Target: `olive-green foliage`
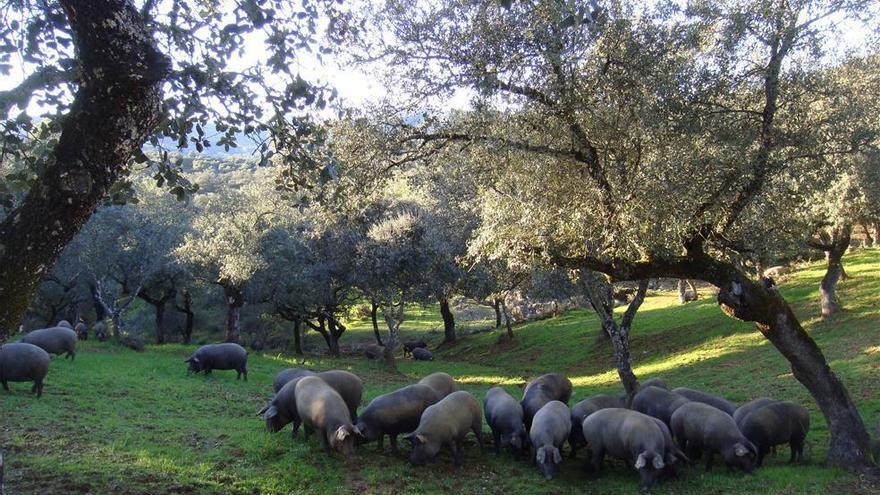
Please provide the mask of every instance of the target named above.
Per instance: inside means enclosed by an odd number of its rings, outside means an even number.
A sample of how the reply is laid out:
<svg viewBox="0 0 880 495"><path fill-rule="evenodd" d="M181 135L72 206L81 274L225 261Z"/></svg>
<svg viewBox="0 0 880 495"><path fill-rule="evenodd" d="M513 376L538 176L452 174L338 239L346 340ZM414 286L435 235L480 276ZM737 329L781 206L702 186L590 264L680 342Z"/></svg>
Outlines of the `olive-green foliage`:
<svg viewBox="0 0 880 495"><path fill-rule="evenodd" d="M411 468L402 455L376 454L374 444L359 447L357 462L347 467L340 457L327 457L315 442L266 432L255 413L271 396L271 378L278 369L300 363L289 357L251 354L249 382L236 382L232 372L217 371L210 377L186 376L183 360L193 347L167 345L136 354L112 343L81 342L76 362L54 358L42 400L29 395L25 384L11 384L13 393L0 392L0 441L7 464L7 488L13 493L353 493L637 493L636 473L615 461L600 479L589 478L579 470L582 462L565 457L559 477L546 483L533 466L490 454L481 457L472 439L465 447L465 466L455 469L447 452L429 468ZM671 384L705 388L740 402L762 394L794 400L811 408L813 429L807 439L807 466L788 466L785 448L753 476L734 474L719 466L707 474L700 468L690 469L684 479L657 487L656 493L872 493L854 475L820 466L829 441L825 422L806 392L792 377L785 361L752 326L725 318L706 289L698 302L680 306L672 293L649 296L634 323L632 343L634 369L640 377L661 376ZM468 336L427 362L400 361L401 375L393 375L357 356L332 359L310 355L303 364L316 369L341 368L357 372L365 381L365 401L439 369L449 372L480 399L489 387L499 383L517 396L525 379L550 370L565 372L575 384L574 402L597 392L619 393L609 347L595 340L597 324L591 313L577 310L560 317L518 326L514 343L497 344L497 332ZM847 310L828 322L817 319L816 286L824 271L821 262L804 267L784 281L781 288L850 391L868 425L880 422L877 363L880 352L880 301L880 251L867 251L849 255L845 260L850 277L840 288ZM431 327L427 310L420 326L402 329L405 334L417 335ZM366 336L370 330L357 325L356 333Z"/></svg>

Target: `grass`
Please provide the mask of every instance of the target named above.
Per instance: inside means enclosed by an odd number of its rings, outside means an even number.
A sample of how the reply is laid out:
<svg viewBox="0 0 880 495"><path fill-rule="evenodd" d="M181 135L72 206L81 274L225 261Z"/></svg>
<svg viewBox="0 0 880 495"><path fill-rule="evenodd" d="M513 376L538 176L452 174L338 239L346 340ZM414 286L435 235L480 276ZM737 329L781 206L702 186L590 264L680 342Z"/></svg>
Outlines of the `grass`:
<svg viewBox="0 0 880 495"><path fill-rule="evenodd" d="M268 353L249 356L250 382L235 382L234 372L216 372L212 377L186 376L183 360L194 347L167 345L136 353L110 343L82 342L75 363L54 357L42 400L31 397L27 384L11 384L12 393L0 392L0 442L7 460L7 493L183 493L216 494L349 493L636 493L636 473L618 462L599 480L582 475L579 460L564 459L559 477L546 483L533 466L490 454L481 457L474 442L466 446L465 467L453 469L448 453L428 468L411 468L403 456L375 453L375 444L361 446L353 466L323 454L316 441L291 440L289 433L269 434L255 414L271 396L271 379L279 369L300 363L316 369L339 368L352 371L364 378L366 399L394 389L436 370L448 371L480 399L489 387L499 384L518 395L525 380L548 370L565 372L575 384L575 401L595 393L620 391L608 344L597 340L598 322L587 311L571 311L559 317L518 326L513 343L499 343L499 331L469 335L437 354L435 362L400 361L401 375L392 374L356 356L333 359L315 355L302 360ZM684 479L657 487L656 493L708 494L723 493L876 493L878 487L843 471L821 466L828 444L827 426L806 391L794 380L784 358L750 325L724 317L707 290L698 301L680 307L674 294L660 293L648 298L636 318L632 339L633 365L639 376L662 376L667 382L712 390L737 401L768 395L802 402L813 411L806 466L789 467L785 450L751 477L717 468L710 473L691 468ZM880 251L860 251L845 258L850 279L841 283L840 292L846 311L830 321L818 321L818 282L822 275L822 264L805 265L781 284L784 293L849 390L869 426L880 423L880 331ZM433 338L442 326L434 307L414 311L405 334ZM372 331L368 320L352 323L344 339L369 340Z"/></svg>

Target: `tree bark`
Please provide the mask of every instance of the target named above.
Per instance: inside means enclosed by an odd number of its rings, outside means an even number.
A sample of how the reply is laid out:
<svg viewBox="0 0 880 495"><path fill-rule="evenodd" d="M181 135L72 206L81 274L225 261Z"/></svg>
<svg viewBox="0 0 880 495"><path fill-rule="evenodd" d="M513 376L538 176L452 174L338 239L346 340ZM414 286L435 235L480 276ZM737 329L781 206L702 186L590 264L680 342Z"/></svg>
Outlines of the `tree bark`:
<svg viewBox="0 0 880 495"><path fill-rule="evenodd" d="M829 318L841 309L836 290L838 282L845 273L843 265L842 258L850 244L852 227L848 224L833 227L829 242L823 245L827 262L827 269L820 284L821 315L823 319Z"/></svg>
<svg viewBox="0 0 880 495"><path fill-rule="evenodd" d="M509 340L513 341L514 335L512 329L512 324L510 318L504 298L500 299L501 312L502 312L506 329Z"/></svg>
<svg viewBox="0 0 880 495"><path fill-rule="evenodd" d="M165 321L166 305L168 301L172 301L176 296L176 289L173 285L167 290L162 290L161 294L157 297L150 295L147 290L143 289L138 292L138 297L154 307L155 311L156 343L160 345L166 343L166 330Z"/></svg>
<svg viewBox="0 0 880 495"><path fill-rule="evenodd" d="M69 112L61 122L60 137L45 171L17 208L0 225L0 342L6 341L9 328L17 328L40 282L55 263L61 251L80 230L123 170L134 151L138 149L160 122L162 115L162 81L170 70L170 61L160 53L144 21L130 0L59 0L70 25L80 68L80 83Z"/></svg>
<svg viewBox="0 0 880 495"><path fill-rule="evenodd" d="M497 298L493 300L492 306L495 312L495 329L500 328L502 323L501 305L501 301Z"/></svg>
<svg viewBox="0 0 880 495"><path fill-rule="evenodd" d="M294 326L294 350L295 354L299 355L303 355L302 345L301 338L301 320L296 318L293 322Z"/></svg>
<svg viewBox="0 0 880 495"><path fill-rule="evenodd" d="M619 377L626 393L626 407L630 406L634 396L638 391L640 386L637 378L632 369L629 347L629 336L632 322L645 297L649 281L648 279L641 280L637 291L632 300L629 304L619 325L614 319L613 300L607 296L611 291L611 284L604 280L600 280L593 277L586 284L590 304L600 320L603 333L611 340L613 356ZM684 287L684 281L680 278L679 287Z"/></svg>
<svg viewBox="0 0 880 495"><path fill-rule="evenodd" d="M371 302L371 319L375 338L378 345L384 346L380 333L378 325L378 312L379 306L376 302Z"/></svg>
<svg viewBox="0 0 880 495"><path fill-rule="evenodd" d="M182 341L186 344L190 344L194 325L194 313L192 310L192 297L188 290L184 289L183 292L183 306L179 306L175 304L175 308L180 312L185 313L185 326L182 333Z"/></svg>
<svg viewBox="0 0 880 495"><path fill-rule="evenodd" d="M688 302L687 299L686 284L684 279L678 279L678 292L679 302L682 306Z"/></svg>
<svg viewBox="0 0 880 495"><path fill-rule="evenodd" d="M450 309L448 300L445 296L439 298L441 316L444 324L444 343L448 343L455 342L456 339L455 322L454 316Z"/></svg>
<svg viewBox="0 0 880 495"><path fill-rule="evenodd" d="M328 333L330 338L329 343L329 351L330 355L338 357L340 354L339 343L338 343L341 336L345 329L335 318L335 308L327 307L327 313Z"/></svg>
<svg viewBox="0 0 880 495"><path fill-rule="evenodd" d="M232 343L239 343L241 331L240 326L240 310L244 303L244 299L242 291L237 287L230 285L223 285L224 293L227 304L226 333L225 341Z"/></svg>

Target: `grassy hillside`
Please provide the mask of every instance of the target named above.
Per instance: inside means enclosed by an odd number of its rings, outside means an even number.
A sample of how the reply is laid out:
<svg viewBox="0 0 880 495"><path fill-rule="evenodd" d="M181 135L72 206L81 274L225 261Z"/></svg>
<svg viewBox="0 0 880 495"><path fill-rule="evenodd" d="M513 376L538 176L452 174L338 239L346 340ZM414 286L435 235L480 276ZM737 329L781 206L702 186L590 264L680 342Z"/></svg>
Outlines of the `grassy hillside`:
<svg viewBox="0 0 880 495"><path fill-rule="evenodd" d="M183 360L194 347L171 345L136 353L109 343L83 342L75 363L54 357L42 400L31 397L26 384L11 384L12 393L0 392L0 443L7 457L7 493L439 493L637 493L637 477L626 465L614 463L609 473L598 479L587 478L580 470L582 459L565 459L559 477L546 483L531 464L514 462L509 456L481 455L473 442L466 446L465 467L453 469L448 452L428 468L410 468L403 455L376 454L374 444L361 446L353 466L323 454L316 441L291 440L289 433L269 434L255 414L271 396L271 378L280 368L301 363L291 357L262 354L249 357L250 382L235 382L234 372L217 372L209 378L186 375ZM783 358L749 325L724 317L707 291L699 301L681 307L672 293L649 296L636 319L632 344L635 372L641 376L661 376L672 384L709 389L739 402L763 394L799 401L814 410L804 466L788 467L786 451L766 461L766 467L750 477L718 467L710 473L691 468L684 479L659 486L656 493L877 493L878 487L847 473L820 466L829 440L825 424L805 390L794 380ZM390 374L356 356L339 359L311 356L301 364L317 369L340 368L354 371L365 379L367 400L439 369L453 374L480 399L489 387L499 383L518 395L525 379L547 371L565 371L575 384L575 401L598 392L619 392L608 344L596 340L598 324L588 312L574 311L560 317L519 326L513 343L498 345L499 332L472 334L439 354L433 363L400 362L404 376ZM880 421L880 276L880 251L865 251L846 257L849 280L842 282L840 292L846 311L830 322L818 321L817 287L823 271L820 264L807 266L785 279L782 289L845 383L871 428ZM441 328L427 308L405 332L414 336ZM355 324L351 338L369 338L370 328Z"/></svg>

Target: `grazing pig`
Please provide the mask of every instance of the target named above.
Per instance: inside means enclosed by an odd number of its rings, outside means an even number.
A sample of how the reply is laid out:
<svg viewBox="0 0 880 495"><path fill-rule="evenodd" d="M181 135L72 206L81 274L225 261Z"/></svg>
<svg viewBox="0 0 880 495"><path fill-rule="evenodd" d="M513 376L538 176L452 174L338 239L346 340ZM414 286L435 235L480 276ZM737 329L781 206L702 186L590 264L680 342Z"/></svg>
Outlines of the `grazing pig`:
<svg viewBox="0 0 880 495"><path fill-rule="evenodd" d="M75 332L71 329L66 327L57 326L53 327L31 331L22 338L20 342L36 345L49 353L58 355L66 353L66 358L74 359L76 354L76 348L77 337Z"/></svg>
<svg viewBox="0 0 880 495"><path fill-rule="evenodd" d="M656 418L631 410L619 408L608 408L596 412L587 417L582 424L583 434L588 445L587 470L601 472L606 454L630 463L639 472L641 490L648 490L665 471L668 446L664 433Z"/></svg>
<svg viewBox="0 0 880 495"><path fill-rule="evenodd" d="M736 409L732 417L733 417L738 426L741 425L742 420L751 412L772 403L777 402L777 400L764 397L762 398L758 398L744 404Z"/></svg>
<svg viewBox="0 0 880 495"><path fill-rule="evenodd" d="M715 407L699 402L688 402L677 409L673 414L671 420L671 429L677 441L691 459L698 459L703 451L707 451L706 472L711 469L714 454L719 452L727 466L749 473L754 470L757 451L754 445L742 434L731 416Z"/></svg>
<svg viewBox="0 0 880 495"><path fill-rule="evenodd" d="M572 453L572 457L576 457L576 451L578 447L585 445L585 441L581 429L581 425L584 419L593 413L599 410L609 408L622 408L626 406L619 398L604 394L599 394L583 400L571 407L571 420L572 424L569 442Z"/></svg>
<svg viewBox="0 0 880 495"><path fill-rule="evenodd" d="M329 370L318 373L317 376L323 380L341 396L347 405L352 422L356 421L357 417L357 409L361 402L363 391L363 382L358 376L350 372L342 370Z"/></svg>
<svg viewBox="0 0 880 495"><path fill-rule="evenodd" d="M801 406L789 401L779 401L764 406L753 411L743 418L740 424L740 428L744 436L757 447L757 467L762 466L763 458L772 447L788 443L791 449L790 463L803 462L803 450L805 438L810 426L809 411Z"/></svg>
<svg viewBox="0 0 880 495"><path fill-rule="evenodd" d="M297 413L303 422L305 437L308 438L313 431L318 433L321 446L329 453L331 449L340 453L348 460L353 459L355 438L361 435L359 430L351 421L347 406L341 396L322 379L315 376L306 376L297 380L295 392Z"/></svg>
<svg viewBox="0 0 880 495"><path fill-rule="evenodd" d="M20 382L33 381L32 391L39 398L42 394L44 378L48 372L50 358L48 353L38 346L27 343L12 343L0 345L0 383L5 391L9 391L8 382Z"/></svg>
<svg viewBox="0 0 880 495"><path fill-rule="evenodd" d="M421 416L425 409L441 400L436 391L427 385L415 384L400 389L374 398L361 413L358 417L357 424L362 436L363 440L369 442L378 440L378 448L382 452L384 435L389 434L392 450L397 452L397 435L412 432L418 427Z"/></svg>
<svg viewBox="0 0 880 495"><path fill-rule="evenodd" d="M76 333L79 340L88 340L88 327L84 322L80 321L75 327L74 330Z"/></svg>
<svg viewBox="0 0 880 495"><path fill-rule="evenodd" d="M442 372L435 372L421 379L418 383L432 388L438 395L438 400L441 399L458 390L456 382L449 374Z"/></svg>
<svg viewBox="0 0 880 495"><path fill-rule="evenodd" d="M672 390L673 393L676 393L686 398L691 401L707 404L721 410L732 417L737 408L736 404L721 397L685 387L679 387Z"/></svg>
<svg viewBox="0 0 880 495"><path fill-rule="evenodd" d="M657 418L651 417L660 429L663 435L666 446L666 450L664 459L666 464L665 473L668 477L675 478L679 478L683 472L684 466L691 461L673 440L669 427Z"/></svg>
<svg viewBox="0 0 880 495"><path fill-rule="evenodd" d="M435 458L439 451L444 445L448 445L452 452L455 466L461 466L462 442L468 431L472 431L476 437L481 453L484 449L481 430L482 420L479 404L472 394L464 391L457 391L450 394L438 402L425 409L415 431L405 437L412 442L413 448L410 458L411 465L418 466Z"/></svg>
<svg viewBox="0 0 880 495"><path fill-rule="evenodd" d="M101 321L96 323L94 327L95 335L96 339L101 342L105 341L107 338L107 332L106 323Z"/></svg>
<svg viewBox="0 0 880 495"><path fill-rule="evenodd" d="M416 340L414 341L408 341L403 343L404 356L408 353L413 353L413 350L418 348L427 349L427 343L422 340Z"/></svg>
<svg viewBox="0 0 880 495"><path fill-rule="evenodd" d="M567 378L560 374L554 373L550 373L541 376L532 381L525 387L521 404L523 408L526 429L530 429L532 420L535 414L546 404L551 401L556 400L567 404L572 392L572 384Z"/></svg>
<svg viewBox="0 0 880 495"><path fill-rule="evenodd" d="M363 385L361 379L352 373L341 370L331 370L319 373L315 373L301 368L292 368L283 371L276 375L276 380L283 374L290 371L298 371L302 373L283 384L270 403L258 412L258 416L266 420L267 431L278 432L289 423L293 423L291 435L295 436L298 431L301 421L297 413L295 391L298 380L306 376L316 376L320 378L338 393L346 403L351 420L355 421L363 390ZM288 376L293 373L287 373Z"/></svg>
<svg viewBox="0 0 880 495"><path fill-rule="evenodd" d="M364 353L368 360L379 360L383 358L384 354L384 347L377 344L368 344L364 349Z"/></svg>
<svg viewBox="0 0 880 495"><path fill-rule="evenodd" d="M61 320L54 326L57 327L61 327L73 330L73 326L72 325L69 321L65 320Z"/></svg>
<svg viewBox="0 0 880 495"><path fill-rule="evenodd" d="M523 421L523 412L521 404L501 387L493 387L488 390L484 399L484 410L487 423L491 429L494 441L495 455L500 455L502 446L507 445L511 450L515 458L519 458L526 444L527 436Z"/></svg>
<svg viewBox="0 0 880 495"><path fill-rule="evenodd" d="M539 469L546 480L550 480L554 477L557 466L562 460L561 453L564 443L570 437L571 427L571 413L565 403L553 399L540 408L534 416L529 431L529 437L535 457L534 459Z"/></svg>
<svg viewBox="0 0 880 495"><path fill-rule="evenodd" d="M659 419L669 426L672 414L680 407L690 401L685 397L661 388L653 386L651 386L640 389L633 399L631 408L634 410Z"/></svg>
<svg viewBox="0 0 880 495"><path fill-rule="evenodd" d="M415 348L412 352L413 360L432 361L433 359L433 354L426 349L422 348Z"/></svg>
<svg viewBox="0 0 880 495"><path fill-rule="evenodd" d="M233 369L237 371L237 380L243 376L245 381L247 381L247 351L239 345L234 343L221 343L219 344L209 344L198 348L185 362L189 364L188 372L196 373L203 372L207 377L213 369L223 370L228 370Z"/></svg>
<svg viewBox="0 0 880 495"><path fill-rule="evenodd" d="M288 368L281 371L276 374L273 380L273 389L276 394L284 387L284 385L296 378L304 376L312 376L316 374L315 372L307 369L294 367L295 368Z"/></svg>

